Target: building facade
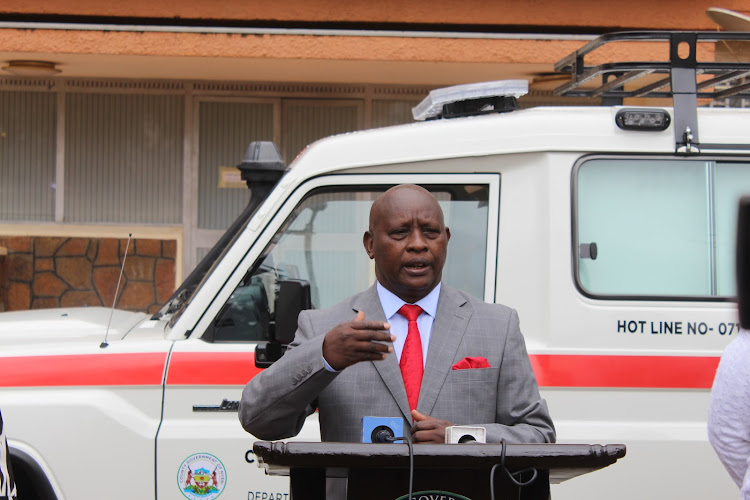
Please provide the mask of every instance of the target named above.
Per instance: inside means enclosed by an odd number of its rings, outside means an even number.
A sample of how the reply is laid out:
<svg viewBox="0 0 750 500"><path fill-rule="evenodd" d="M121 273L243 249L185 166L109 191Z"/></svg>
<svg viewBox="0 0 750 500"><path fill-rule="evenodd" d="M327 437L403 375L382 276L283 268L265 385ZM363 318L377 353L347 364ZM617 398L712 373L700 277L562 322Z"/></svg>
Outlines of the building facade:
<svg viewBox="0 0 750 500"><path fill-rule="evenodd" d="M308 144L327 135L412 121L411 108L431 89L446 85L512 78L529 80L531 91L521 106L578 103L552 96L554 63L600 33L635 29L718 29L706 13L710 2L596 2L584 0L519 2L451 1L374 2L329 0L276 2L236 0L104 3L92 1L53 0L30 2L8 0L0 8L0 196L0 311L72 305L100 305L154 311L211 247L248 201L249 194L234 170L250 140L274 140L288 163ZM614 57L635 59L652 49L635 42ZM741 12L750 10L748 2L733 0L721 6Z"/></svg>

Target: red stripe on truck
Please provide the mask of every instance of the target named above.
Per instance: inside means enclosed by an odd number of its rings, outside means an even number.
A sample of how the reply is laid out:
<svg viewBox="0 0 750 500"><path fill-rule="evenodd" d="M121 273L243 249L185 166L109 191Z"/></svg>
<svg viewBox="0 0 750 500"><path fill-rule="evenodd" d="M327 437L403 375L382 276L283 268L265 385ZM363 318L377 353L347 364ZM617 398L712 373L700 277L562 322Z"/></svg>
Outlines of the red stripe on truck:
<svg viewBox="0 0 750 500"><path fill-rule="evenodd" d="M10 357L0 358L0 386L5 387L91 386L161 385L163 379L166 360L166 352L160 353L117 353Z"/></svg>
<svg viewBox="0 0 750 500"><path fill-rule="evenodd" d="M540 387L643 388L693 389L711 389L720 357L579 355L531 354L530 359ZM5 357L0 359L0 387L99 386L127 386L160 385L164 377L166 353L145 353L109 354L94 354ZM171 356L165 382L171 386L180 385L210 386L215 385L243 385L261 371L254 365L254 352L175 352Z"/></svg>
<svg viewBox="0 0 750 500"><path fill-rule="evenodd" d="M253 352L218 352L214 353L188 352L176 352L171 355L167 377L167 385L244 385L262 370L255 366Z"/></svg>
<svg viewBox="0 0 750 500"><path fill-rule="evenodd" d="M643 388L711 389L720 357L674 356L623 356L601 355L551 355L530 355L532 365L540 387L578 387Z"/></svg>

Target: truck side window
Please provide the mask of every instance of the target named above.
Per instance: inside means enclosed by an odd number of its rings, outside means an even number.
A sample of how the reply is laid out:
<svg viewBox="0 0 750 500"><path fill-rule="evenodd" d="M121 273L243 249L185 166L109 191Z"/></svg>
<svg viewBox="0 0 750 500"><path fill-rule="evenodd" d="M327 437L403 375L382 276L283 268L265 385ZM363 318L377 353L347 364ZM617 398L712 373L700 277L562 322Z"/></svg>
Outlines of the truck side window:
<svg viewBox="0 0 750 500"><path fill-rule="evenodd" d="M391 185L377 186L347 186L317 189L311 192L296 206L256 263L233 293L213 323L209 335L203 336L214 341L258 341L267 339L267 319L273 318L275 298L280 280L293 278L310 281L313 308L327 308L357 292L367 289L375 282L374 266L364 251L362 237L368 225L370 207L375 198ZM453 236L449 244L449 256L442 277L446 283L479 297L484 295L489 186L483 185L424 185L440 202Z"/></svg>
<svg viewBox="0 0 750 500"><path fill-rule="evenodd" d="M737 211L739 196L750 192L750 164L686 159L607 159L589 159L580 164L575 174L575 208L577 277L580 288L588 295L606 297L624 297L628 296L685 298L730 297L735 294L734 275L734 252Z"/></svg>

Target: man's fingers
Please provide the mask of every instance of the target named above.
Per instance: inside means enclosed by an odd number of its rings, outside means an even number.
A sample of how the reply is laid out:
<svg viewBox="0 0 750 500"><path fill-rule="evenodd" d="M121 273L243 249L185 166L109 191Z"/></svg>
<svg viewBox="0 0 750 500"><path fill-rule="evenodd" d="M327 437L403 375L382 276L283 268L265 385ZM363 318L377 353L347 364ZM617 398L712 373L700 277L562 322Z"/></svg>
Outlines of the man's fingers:
<svg viewBox="0 0 750 500"><path fill-rule="evenodd" d="M395 336L384 330L388 330L391 326L387 323L379 322L365 322L351 323L351 338L352 338L358 341L369 342L375 341L380 342L393 342L396 340Z"/></svg>
<svg viewBox="0 0 750 500"><path fill-rule="evenodd" d="M358 311L352 321L340 324L327 334L323 346L324 357L333 369L340 370L358 362L370 360L375 361L386 359L387 355L393 352L393 347L390 343L394 342L396 338L388 332L390 326L387 322L377 321L365 321L365 315L364 311Z"/></svg>
<svg viewBox="0 0 750 500"><path fill-rule="evenodd" d="M367 342L363 342L353 347L355 351L363 353L389 353L393 351L392 345L380 342L368 341Z"/></svg>
<svg viewBox="0 0 750 500"><path fill-rule="evenodd" d="M421 413L415 409L414 408L411 412L412 417L414 421L422 421L426 420L430 417Z"/></svg>
<svg viewBox="0 0 750 500"><path fill-rule="evenodd" d="M414 442L445 443L445 429L449 426L453 425L451 422L434 418L428 415L425 415L414 409L411 413L414 423L411 428L412 440Z"/></svg>
<svg viewBox="0 0 750 500"><path fill-rule="evenodd" d="M386 322L366 321L356 321L351 323L351 328L357 330L386 330L390 329L390 324Z"/></svg>
<svg viewBox="0 0 750 500"><path fill-rule="evenodd" d="M359 340L371 341L392 342L396 340L395 336L383 331L390 329L390 324L386 322L365 321L365 313L362 311L358 311L353 321L350 325L352 329L357 330L365 331L366 335L358 337Z"/></svg>

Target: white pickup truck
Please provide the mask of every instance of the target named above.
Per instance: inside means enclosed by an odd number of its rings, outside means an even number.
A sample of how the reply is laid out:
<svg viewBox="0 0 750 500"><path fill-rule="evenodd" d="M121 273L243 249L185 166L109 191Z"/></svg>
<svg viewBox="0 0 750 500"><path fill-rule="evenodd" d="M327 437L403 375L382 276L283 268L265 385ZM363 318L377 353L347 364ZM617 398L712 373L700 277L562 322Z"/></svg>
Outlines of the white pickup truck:
<svg viewBox="0 0 750 500"><path fill-rule="evenodd" d="M552 486L554 499L609 498L735 498L739 493L708 444L705 425L711 385L721 352L738 330L734 278L734 251L737 199L750 191L750 110L695 106L707 99L744 94L738 79L750 71L750 65L695 61L696 46L738 33L628 33L596 40L556 65L572 77L559 91L566 95L599 95L608 100L644 95L674 96L674 107L598 106L513 110L514 96L497 97L476 86L449 102L440 101L453 90L437 91L416 111L431 119L419 123L334 136L311 145L287 168L266 155L268 145L254 144L241 168L253 194L250 206L162 310L154 316L115 310L95 308L0 313L0 402L21 500L133 499L209 499L288 500L288 480L265 475L252 454L253 437L243 431L236 416L243 385L280 353L293 328L301 283L309 282L311 307L324 308L372 284L375 274L360 243L372 199L393 184L416 183L431 189L442 205L452 236L443 280L485 300L516 307L538 381L556 425L559 443L625 443L628 455L611 467ZM671 61L592 66L585 61L601 44L648 40L669 45ZM297 440L318 440L317 419L312 415ZM675 55L684 42L693 54ZM645 83L633 89L634 76L643 76Z"/></svg>

